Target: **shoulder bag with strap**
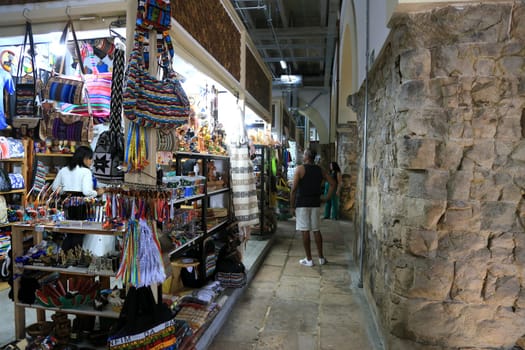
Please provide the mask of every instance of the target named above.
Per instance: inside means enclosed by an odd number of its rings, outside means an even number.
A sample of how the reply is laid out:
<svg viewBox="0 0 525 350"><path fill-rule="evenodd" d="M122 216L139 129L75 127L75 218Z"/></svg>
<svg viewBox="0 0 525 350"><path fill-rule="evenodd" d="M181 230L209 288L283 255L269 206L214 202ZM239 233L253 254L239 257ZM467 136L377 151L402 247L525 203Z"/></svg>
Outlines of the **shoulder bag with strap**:
<svg viewBox="0 0 525 350"><path fill-rule="evenodd" d="M64 75L64 69L65 57L58 59L57 62L58 70L54 70L57 74L49 78L44 89L44 98L51 100L79 105L84 103L85 95L85 90L83 76L85 73L85 69L81 58L81 54L79 45L74 28L73 23L70 19L64 29L60 41L60 45L66 45L69 31L71 31L73 37L76 54L79 59L78 63L80 68L80 78Z"/></svg>
<svg viewBox="0 0 525 350"><path fill-rule="evenodd" d="M40 118L39 107L40 100L39 95L41 91L41 82L38 76L38 68L36 64L35 47L33 37L32 26L30 22L26 22L26 28L24 42L21 49L21 53L17 68L17 80L15 94L15 112L11 121L12 126L17 129L23 129L22 136L26 136L27 129L35 128L38 124ZM31 66L31 75L24 73L24 60L29 59Z"/></svg>
<svg viewBox="0 0 525 350"><path fill-rule="evenodd" d="M124 179L124 173L122 169L122 164L124 160L124 137L122 127L122 98L125 64L125 51L117 46L114 52L113 69L113 75L111 89L111 101L109 130L102 132L99 137L94 152L93 172L95 177L102 182L122 182Z"/></svg>

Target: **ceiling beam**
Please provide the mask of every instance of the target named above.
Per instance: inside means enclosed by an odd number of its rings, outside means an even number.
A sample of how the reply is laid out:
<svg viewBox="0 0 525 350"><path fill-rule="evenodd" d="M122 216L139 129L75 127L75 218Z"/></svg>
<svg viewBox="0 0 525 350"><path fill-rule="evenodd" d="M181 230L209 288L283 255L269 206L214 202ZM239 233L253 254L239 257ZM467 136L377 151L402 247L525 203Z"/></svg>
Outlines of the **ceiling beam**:
<svg viewBox="0 0 525 350"><path fill-rule="evenodd" d="M304 56L300 57L295 57L296 61L301 62L313 62L324 61L325 57L323 56ZM270 63L274 63L278 62L282 59L289 60L291 60L291 57L286 57L286 56L282 58L280 57L269 57L263 58L263 61Z"/></svg>
<svg viewBox="0 0 525 350"><path fill-rule="evenodd" d="M310 43L290 44L285 44L285 47L290 50L299 49L312 49L323 50L326 46L324 42L322 43L316 43L308 42ZM273 44L257 44L257 48L263 50L278 50L278 48L276 44L272 43ZM293 57L292 53L290 56Z"/></svg>
<svg viewBox="0 0 525 350"><path fill-rule="evenodd" d="M283 28L288 28L289 22L288 15L286 12L286 8L285 8L283 0L276 0L279 13L281 18L281 22L283 26ZM289 57L291 57L291 62L287 62L287 64L292 64L296 69L297 67L297 62L294 56L295 56L289 40L284 40L284 43L285 49L288 53ZM290 70L288 67L288 71Z"/></svg>
<svg viewBox="0 0 525 350"><path fill-rule="evenodd" d="M311 40L320 38L333 37L337 37L337 31L326 27L321 28L319 27L295 27L291 28L275 28L279 38L284 40L293 39ZM273 35L270 29L254 29L250 31L251 37L255 40L273 40Z"/></svg>
<svg viewBox="0 0 525 350"><path fill-rule="evenodd" d="M233 0L232 3L235 9L241 18L245 25L251 38L255 43L255 40L251 34L252 30L256 27L251 14L251 11L243 9L244 4L242 6L238 3L242 2L246 2L246 0ZM256 45L257 49L263 58L269 56L268 52L264 49L259 48L257 44ZM273 77L277 75L276 69L274 65L269 65L268 69L270 69Z"/></svg>

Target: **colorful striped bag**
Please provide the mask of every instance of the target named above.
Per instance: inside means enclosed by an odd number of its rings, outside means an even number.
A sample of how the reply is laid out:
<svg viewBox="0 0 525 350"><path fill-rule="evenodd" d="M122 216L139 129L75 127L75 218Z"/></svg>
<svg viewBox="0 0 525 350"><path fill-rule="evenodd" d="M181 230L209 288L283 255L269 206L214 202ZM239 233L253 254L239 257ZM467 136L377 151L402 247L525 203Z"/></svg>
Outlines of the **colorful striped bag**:
<svg viewBox="0 0 525 350"><path fill-rule="evenodd" d="M128 65L128 73L124 93L123 110L127 119L143 127L171 129L186 123L190 112L190 102L181 84L180 77L172 68L169 46L170 40L166 33L163 41L161 58L164 60L161 64L165 72L163 79L159 79L148 72L144 54L148 51L144 49L145 36L137 29L134 48L131 53Z"/></svg>
<svg viewBox="0 0 525 350"><path fill-rule="evenodd" d="M96 65L93 47L88 43L83 43L81 51L81 59L89 62L89 67L92 73L83 75L87 96L90 106L86 103L80 104L60 103L59 105L62 112L67 113L79 114L86 117L90 116L90 111L89 107L91 107L91 113L94 118L94 124L101 123L106 121L110 114L112 72L99 72Z"/></svg>

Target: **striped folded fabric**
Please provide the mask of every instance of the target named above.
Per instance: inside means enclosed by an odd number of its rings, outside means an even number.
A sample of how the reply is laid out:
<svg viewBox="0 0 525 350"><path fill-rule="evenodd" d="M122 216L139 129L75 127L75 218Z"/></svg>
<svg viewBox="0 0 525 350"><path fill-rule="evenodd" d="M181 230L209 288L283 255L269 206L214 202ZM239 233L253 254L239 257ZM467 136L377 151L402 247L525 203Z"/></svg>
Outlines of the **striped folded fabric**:
<svg viewBox="0 0 525 350"><path fill-rule="evenodd" d="M216 275L216 280L220 283L222 287L227 288L240 288L246 285L246 274L244 273L234 273L218 272Z"/></svg>
<svg viewBox="0 0 525 350"><path fill-rule="evenodd" d="M111 94L112 72L103 72L105 73L90 74L84 75L85 84L87 89L87 93L91 107L95 123L97 122L102 123L105 119L109 117L110 111ZM79 114L85 116L89 116L89 112L87 103L77 105L65 103L60 103L61 112Z"/></svg>

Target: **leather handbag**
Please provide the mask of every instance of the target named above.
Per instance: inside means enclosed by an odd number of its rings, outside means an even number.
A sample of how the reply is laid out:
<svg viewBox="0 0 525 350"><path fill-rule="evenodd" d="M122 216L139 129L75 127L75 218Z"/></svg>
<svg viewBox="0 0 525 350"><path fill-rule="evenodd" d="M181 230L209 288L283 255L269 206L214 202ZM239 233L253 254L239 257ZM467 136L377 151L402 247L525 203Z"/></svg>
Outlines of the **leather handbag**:
<svg viewBox="0 0 525 350"><path fill-rule="evenodd" d="M165 79L159 79L148 72L144 54L144 39L140 37L140 30L137 28L134 48L131 53L128 68L128 74L123 102L124 114L130 121L144 127L151 128L173 128L185 124L190 113L190 102L181 84L180 77L172 68L168 46L169 37L165 33L162 49L163 66L165 70Z"/></svg>
<svg viewBox="0 0 525 350"><path fill-rule="evenodd" d="M84 81L82 76L85 72L84 65L80 58L78 63L80 67L81 77L68 76L62 75L64 71L64 57L56 61L59 68L54 70L59 74L50 77L47 82L44 91L44 98L56 101L79 105L85 102L85 92ZM60 44L65 46L66 44L68 33L71 31L77 56L81 57L80 49L72 21L69 20L64 29L60 40Z"/></svg>

